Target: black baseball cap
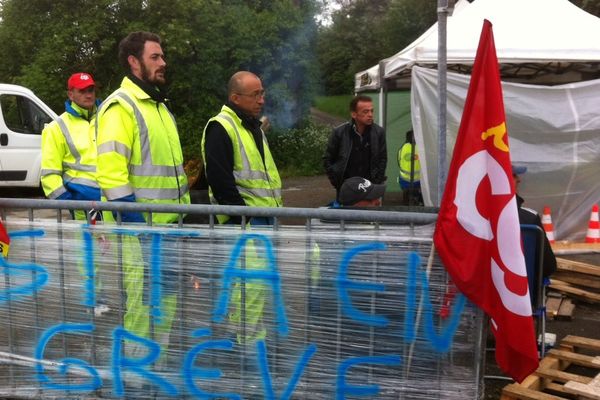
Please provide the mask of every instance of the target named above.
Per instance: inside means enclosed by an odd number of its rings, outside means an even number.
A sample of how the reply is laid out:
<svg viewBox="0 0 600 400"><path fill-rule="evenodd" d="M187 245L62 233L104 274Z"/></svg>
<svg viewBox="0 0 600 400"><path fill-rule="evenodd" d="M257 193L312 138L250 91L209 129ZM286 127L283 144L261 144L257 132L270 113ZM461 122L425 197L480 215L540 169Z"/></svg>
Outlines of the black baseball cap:
<svg viewBox="0 0 600 400"><path fill-rule="evenodd" d="M386 184L375 184L367 179L360 177L352 177L345 180L342 185L339 192L339 201L341 205L350 206L363 200L372 200L380 198L384 195L386 188Z"/></svg>
<svg viewBox="0 0 600 400"><path fill-rule="evenodd" d="M527 170L527 167L523 166L519 166L514 164L511 165L512 169L512 174L515 175L520 175L524 174Z"/></svg>

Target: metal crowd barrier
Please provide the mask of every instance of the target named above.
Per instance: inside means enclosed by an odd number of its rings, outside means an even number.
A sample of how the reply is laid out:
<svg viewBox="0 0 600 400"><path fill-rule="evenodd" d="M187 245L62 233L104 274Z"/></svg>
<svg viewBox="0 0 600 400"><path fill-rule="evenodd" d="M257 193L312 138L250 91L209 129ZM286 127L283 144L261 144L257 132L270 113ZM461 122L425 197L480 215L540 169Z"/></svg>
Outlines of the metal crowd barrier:
<svg viewBox="0 0 600 400"><path fill-rule="evenodd" d="M350 398L405 399L479 399L482 395L482 313L454 290L431 245L436 213L350 209L257 208L203 205L160 205L20 199L0 199L0 215L11 237L10 254L0 262L0 396L18 398L226 398L339 399ZM169 225L121 224L120 212L181 213L178 223ZM117 223L74 221L63 210L85 210L116 211ZM242 226L217 225L215 214L242 215ZM251 216L275 218L273 226L252 226ZM204 224L185 224L183 214L196 214L207 218ZM289 218L304 220L302 225L286 225Z"/></svg>

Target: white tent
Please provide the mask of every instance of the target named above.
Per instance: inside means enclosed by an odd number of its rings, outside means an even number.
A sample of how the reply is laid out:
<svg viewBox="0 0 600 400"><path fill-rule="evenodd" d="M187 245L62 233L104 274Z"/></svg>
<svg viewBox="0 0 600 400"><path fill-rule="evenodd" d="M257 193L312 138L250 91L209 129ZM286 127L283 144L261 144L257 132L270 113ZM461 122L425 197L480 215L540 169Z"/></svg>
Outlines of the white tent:
<svg viewBox="0 0 600 400"><path fill-rule="evenodd" d="M531 85L503 82L503 92L512 164L528 167L523 177L519 192L525 199L525 206L541 212L546 204L550 209L557 239L581 239L586 232L592 206L600 201L600 114L598 107L600 92L600 79L561 85ZM437 116L438 110L437 71L415 66L412 70L411 114L423 172L421 181L425 203L429 205L437 204L438 165ZM448 99L447 110L447 159L449 164L461 119L470 76L450 72L447 76Z"/></svg>
<svg viewBox="0 0 600 400"><path fill-rule="evenodd" d="M480 35L483 19L489 19L493 25L494 35L498 59L502 67L502 77L529 83L564 83L586 79L586 73L597 73L600 59L600 19L582 10L567 0L477 0L447 20L447 60L448 68L461 72L469 71L468 66L472 65ZM438 59L438 38L437 29L415 45L408 48L392 57L386 62L384 76L386 80L393 80L407 74L413 65L428 66L436 66Z"/></svg>
<svg viewBox="0 0 600 400"><path fill-rule="evenodd" d="M420 36L414 41L401 51L395 55L380 61L380 63L355 74L355 91L378 90L381 88L380 72L380 64L384 66L400 57L406 57L410 54L414 53L414 49L433 35L437 37L438 31L436 22ZM470 4L467 0L458 0L454 8L453 16L457 15Z"/></svg>
<svg viewBox="0 0 600 400"><path fill-rule="evenodd" d="M574 83L600 78L600 19L578 8L567 0L475 0L447 20L447 70L466 74L470 73L484 18L492 22L496 47L503 81L542 85L572 84L559 87L526 85L508 86L504 82L507 123L511 144L511 155L514 161L529 166L521 191L527 201L526 205L539 211L543 205L551 205L553 219L558 239L576 239L585 236L592 203L600 201L600 185L596 182L600 172L600 143L593 138L600 135L600 112L596 111L600 95L598 81L579 84ZM425 197L428 205L437 204L437 171L434 167L437 147L427 142L437 137L437 112L430 101L437 101L437 70L418 70L420 89L415 91L415 75L411 76L412 67L436 68L438 59L438 33L436 24L401 53L384 60L386 88L407 87L412 78L411 116L416 138L424 153L425 164L423 174ZM457 83L461 80L449 72L448 95L448 163L452 151L466 93L466 85ZM464 82L468 83L469 75L463 75Z"/></svg>

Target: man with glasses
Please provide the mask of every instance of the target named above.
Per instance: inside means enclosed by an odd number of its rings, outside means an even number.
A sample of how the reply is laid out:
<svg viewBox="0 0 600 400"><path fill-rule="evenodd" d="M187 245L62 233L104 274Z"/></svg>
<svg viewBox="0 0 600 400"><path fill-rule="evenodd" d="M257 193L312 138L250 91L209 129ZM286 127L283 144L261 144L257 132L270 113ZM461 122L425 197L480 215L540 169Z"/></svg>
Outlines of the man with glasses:
<svg viewBox="0 0 600 400"><path fill-rule="evenodd" d="M384 184L387 177L385 176L387 161L386 136L383 128L375 123L373 117L374 110L371 98L367 96L361 95L353 98L350 103L351 120L333 129L328 141L327 147L323 158L324 168L332 185L336 190L336 202L339 202L339 192L344 181L352 177L360 177L368 180L375 184Z"/></svg>
<svg viewBox="0 0 600 400"><path fill-rule="evenodd" d="M248 71L238 71L230 79L228 85L228 101L222 107L220 113L209 120L204 130L202 141L202 153L209 190L211 204L262 207L282 207L281 188L281 180L259 120L265 101L265 91L258 76ZM235 216L217 215L219 223L240 224L241 218ZM254 217L249 222L254 225L272 224L271 218Z"/></svg>
<svg viewBox="0 0 600 400"><path fill-rule="evenodd" d="M257 207L282 207L281 180L259 120L265 100L265 91L258 76L248 71L237 71L228 81L228 100L219 113L208 121L202 139L202 152L211 203L215 204ZM263 282L236 282L232 295L233 310L229 314L229 320L234 329L237 341L241 346L243 363L253 358L247 356L246 352L250 343L266 337L268 331L263 323L263 314L268 288ZM245 243L243 264L238 267L249 270L261 270L269 263L255 240L249 240ZM241 224L241 218L236 216L216 215L220 224ZM249 222L251 226L273 224L272 217L252 217Z"/></svg>

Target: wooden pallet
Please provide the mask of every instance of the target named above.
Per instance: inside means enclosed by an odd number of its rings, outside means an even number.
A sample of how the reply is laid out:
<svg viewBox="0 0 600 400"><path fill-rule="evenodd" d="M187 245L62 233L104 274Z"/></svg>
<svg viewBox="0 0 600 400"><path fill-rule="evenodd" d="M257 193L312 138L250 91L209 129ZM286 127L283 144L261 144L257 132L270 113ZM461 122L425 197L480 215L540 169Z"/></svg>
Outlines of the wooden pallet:
<svg viewBox="0 0 600 400"><path fill-rule="evenodd" d="M558 241L551 245L553 250L556 255L581 254L600 251L600 243L584 243L564 241Z"/></svg>
<svg viewBox="0 0 600 400"><path fill-rule="evenodd" d="M575 309L575 305L570 298L558 291L550 290L547 294L546 305L546 316L547 320L572 320L574 311Z"/></svg>
<svg viewBox="0 0 600 400"><path fill-rule="evenodd" d="M557 257L557 271L550 277L550 288L563 293L567 295L589 303L600 303L600 266L592 264Z"/></svg>
<svg viewBox="0 0 600 400"><path fill-rule="evenodd" d="M549 351L546 357L542 359L536 372L529 376L520 384L510 384L503 388L501 400L532 400L575 399L579 400L600 399L600 340L570 335L563 339L558 347ZM570 367L575 365L579 366L591 376L581 375L565 371ZM582 351L595 354L591 355L583 354Z"/></svg>

